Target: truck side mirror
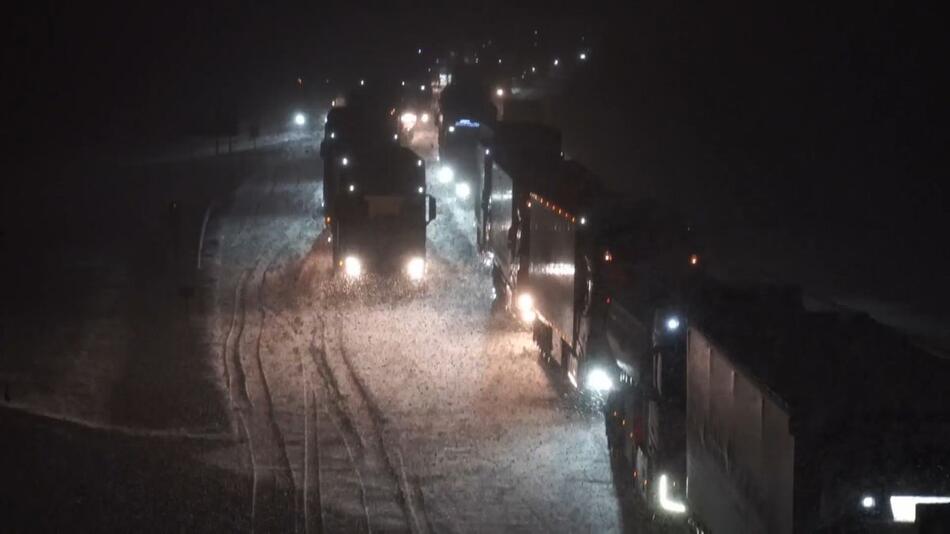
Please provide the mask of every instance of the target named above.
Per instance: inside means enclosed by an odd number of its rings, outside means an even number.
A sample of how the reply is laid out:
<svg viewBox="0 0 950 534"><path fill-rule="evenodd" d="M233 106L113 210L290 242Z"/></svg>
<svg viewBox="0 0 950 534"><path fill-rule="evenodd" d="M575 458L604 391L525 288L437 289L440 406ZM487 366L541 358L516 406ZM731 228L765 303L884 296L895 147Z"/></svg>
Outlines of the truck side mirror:
<svg viewBox="0 0 950 534"><path fill-rule="evenodd" d="M436 205L436 200L432 195L427 195L428 197L427 213L426 224L430 223L431 221L435 219L437 214Z"/></svg>

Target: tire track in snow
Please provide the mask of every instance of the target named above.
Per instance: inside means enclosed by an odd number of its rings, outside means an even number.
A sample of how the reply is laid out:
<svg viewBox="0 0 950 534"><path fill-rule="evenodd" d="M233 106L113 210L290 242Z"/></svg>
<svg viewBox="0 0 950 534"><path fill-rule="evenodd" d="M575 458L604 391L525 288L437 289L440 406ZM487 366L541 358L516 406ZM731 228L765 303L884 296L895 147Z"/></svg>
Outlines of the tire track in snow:
<svg viewBox="0 0 950 534"><path fill-rule="evenodd" d="M352 418L348 413L344 396L340 391L339 387L326 359L325 325L318 315L323 333L320 338L320 345L317 344L317 332L314 328L309 350L315 368L309 375L317 374L325 385L328 399L326 410L337 431L345 451L355 478L363 517L360 525L364 531L372 533L369 507L367 500L367 492L360 467L363 457L363 446L361 437L353 425ZM318 447L319 452L324 447Z"/></svg>
<svg viewBox="0 0 950 534"><path fill-rule="evenodd" d="M372 455L388 479L395 485L394 498L402 512L410 531L416 533L425 533L432 530L427 515L421 505L421 489L406 476L401 453L397 447L387 443L385 435L385 419L375 399L355 370L342 343L342 316L337 311L334 316L336 323L336 336L339 346L337 351L343 367L342 379L349 383L348 389L354 393L350 404L356 412L357 419L364 432L372 436L368 439L364 439L365 450Z"/></svg>

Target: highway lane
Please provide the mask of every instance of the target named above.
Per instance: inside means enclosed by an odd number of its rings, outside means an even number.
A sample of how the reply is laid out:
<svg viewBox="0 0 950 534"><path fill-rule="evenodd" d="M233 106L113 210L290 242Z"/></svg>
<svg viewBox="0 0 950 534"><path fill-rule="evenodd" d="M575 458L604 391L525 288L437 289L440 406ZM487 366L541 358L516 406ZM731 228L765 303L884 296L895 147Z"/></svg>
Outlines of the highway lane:
<svg viewBox="0 0 950 534"><path fill-rule="evenodd" d="M473 253L471 216L451 196L451 187L430 186L440 200L439 216L430 227L430 272L425 292L405 291L386 283L351 288L330 277L329 254L319 206L321 166L312 142L296 142L244 155L237 166L223 158L232 187L218 189L192 297L177 296L178 277L161 286L177 295L160 316L182 315L196 342L188 345L170 343L180 335L161 322L153 322L152 349L135 364L136 354L113 352L144 369L131 384L120 375L89 373L93 395L75 398L76 409L56 412L56 390L46 392L43 416L25 415L29 403L9 403L19 411L0 411L9 449L0 461L15 481L3 490L10 514L24 530L201 530L280 532L402 531L407 532L552 531L651 531L660 529L614 479L626 472L608 458L601 417L572 396L538 361L527 332L507 318L490 315L490 278ZM122 326L79 326L107 340L124 336ZM195 383L181 362L200 362L204 378ZM196 208L188 226L198 231L201 202L187 201ZM63 325L52 320L47 326L54 332ZM43 376L25 371L36 384ZM189 303L184 315L179 299Z"/></svg>

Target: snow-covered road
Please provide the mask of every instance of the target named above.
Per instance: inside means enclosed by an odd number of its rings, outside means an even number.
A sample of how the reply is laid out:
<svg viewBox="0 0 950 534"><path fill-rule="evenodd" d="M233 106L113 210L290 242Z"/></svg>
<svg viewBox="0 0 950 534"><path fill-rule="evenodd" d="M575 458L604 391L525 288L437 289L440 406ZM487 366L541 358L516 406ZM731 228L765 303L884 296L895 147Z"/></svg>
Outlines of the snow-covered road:
<svg viewBox="0 0 950 534"><path fill-rule="evenodd" d="M576 399L539 360L528 332L507 317L491 314L491 278L473 250L473 215L451 196L452 187L432 182L430 190L439 199L439 216L429 227L429 264L425 289L416 292L382 280L351 286L333 278L320 207L320 160L314 156L313 140L297 140L245 158L237 171L240 185L219 199L208 227L197 294L187 316L199 338L186 346L161 341L175 330L155 332L154 349L186 351L168 360L174 369L164 369L160 353L150 360L149 391L181 391L173 386L182 359L209 371L207 380L183 382L201 393L183 393L150 406L114 373L95 373L115 365L102 357L83 380L92 394L70 398L71 405L56 413L53 393L28 396L18 409L43 415L43 425L62 418L72 421L70 442L53 444L66 450L91 448L93 457L121 440L131 459L130 480L109 481L101 503L122 500L135 479L164 480L169 472L201 473L208 480L183 493L198 492L203 498L170 497L167 507L134 503L127 521L92 521L92 526L147 524L160 530L175 530L211 508L229 529L275 532L401 531L406 532L647 532L659 529L633 499L621 497L606 446L602 416ZM175 411L153 419L175 421L174 444L143 416L150 408ZM117 404L102 401L99 390L127 392L121 428L111 412ZM141 449L170 461L162 466L135 460ZM80 329L108 337L110 329L86 326ZM91 491L85 479L66 493ZM18 431L30 433L30 422L18 421ZM75 477L89 477L89 472L77 469ZM43 381L42 374L34 371L31 380ZM215 409L201 407L213 398Z"/></svg>

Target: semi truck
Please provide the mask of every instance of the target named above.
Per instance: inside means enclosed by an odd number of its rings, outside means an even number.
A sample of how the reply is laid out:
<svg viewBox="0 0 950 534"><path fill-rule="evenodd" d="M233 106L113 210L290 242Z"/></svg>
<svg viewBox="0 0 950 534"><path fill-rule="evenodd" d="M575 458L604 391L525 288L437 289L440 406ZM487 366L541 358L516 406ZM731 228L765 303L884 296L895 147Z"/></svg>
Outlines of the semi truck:
<svg viewBox="0 0 950 534"><path fill-rule="evenodd" d="M396 114L396 99L384 93L365 89L360 91L354 90L344 99L346 104L332 107L326 118L323 139L320 146L320 154L324 164L323 197L324 213L326 217L333 217L333 203L339 193L340 175L343 168L341 163L344 159L349 160L348 155L357 150L397 143L399 129Z"/></svg>
<svg viewBox="0 0 950 534"><path fill-rule="evenodd" d="M422 283L426 272L426 226L436 217L436 200L427 193L424 162L410 150L394 144L369 146L340 157L339 187L336 195L334 213L328 220L332 246L334 264L348 280L358 280L368 272L390 274L401 271L412 283Z"/></svg>
<svg viewBox="0 0 950 534"><path fill-rule="evenodd" d="M497 110L491 100L488 88L476 81L459 73L452 83L441 92L439 100L440 115L439 128L439 143L440 175L445 181L454 180L456 195L462 200L471 202L474 210L478 203L477 187L476 182L481 170L483 152L479 149L479 145L490 133L497 118Z"/></svg>
<svg viewBox="0 0 950 534"><path fill-rule="evenodd" d="M731 290L705 300L701 313L694 313L688 330L686 406L687 466L685 501L696 530L715 533L886 532L950 532L950 377L948 363L920 350L893 331L858 313L806 311L795 291Z"/></svg>
<svg viewBox="0 0 950 534"><path fill-rule="evenodd" d="M595 176L577 162L561 159L559 132L537 124L501 122L487 150L481 216L482 249L492 264L493 282L499 305L516 313L530 327L543 355L561 368L567 382L589 391L605 392L629 383L652 384L653 370L661 365L658 358L668 352L670 360L662 365L666 376L683 376L685 315L677 311L689 281L700 268L696 247L688 228L653 202L631 202L602 191ZM669 385L662 391L671 396L682 388Z"/></svg>

